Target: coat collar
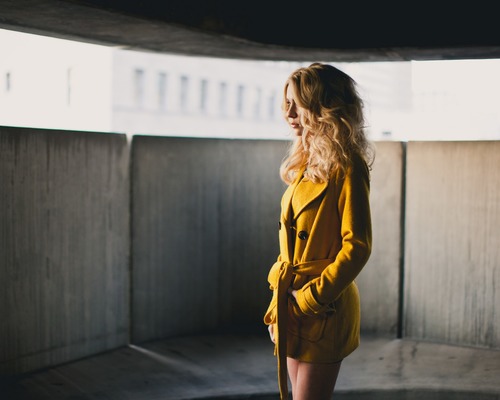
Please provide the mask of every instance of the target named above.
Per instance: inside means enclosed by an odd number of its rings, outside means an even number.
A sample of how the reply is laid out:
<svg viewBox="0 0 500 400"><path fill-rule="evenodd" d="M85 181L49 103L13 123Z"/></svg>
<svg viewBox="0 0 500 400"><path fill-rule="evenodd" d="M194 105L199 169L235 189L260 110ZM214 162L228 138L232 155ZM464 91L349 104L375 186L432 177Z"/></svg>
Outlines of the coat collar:
<svg viewBox="0 0 500 400"><path fill-rule="evenodd" d="M307 206L321 195L326 189L328 185L328 182L320 183L314 183L308 180L306 181L302 181L300 184L299 190L296 190L294 196L296 200L296 204L300 204L300 208L294 210L294 218L297 218L300 214Z"/></svg>
<svg viewBox="0 0 500 400"><path fill-rule="evenodd" d="M282 206L283 218L289 221L292 217L297 218L300 213L313 201L322 194L328 185L328 181L323 183L315 183L308 181L303 181L300 186L300 190L296 190L299 183L300 183L306 168L305 166L300 169L294 182L288 187L283 196ZM301 205L299 209L295 211L295 216L292 207L292 197L296 197L297 203Z"/></svg>

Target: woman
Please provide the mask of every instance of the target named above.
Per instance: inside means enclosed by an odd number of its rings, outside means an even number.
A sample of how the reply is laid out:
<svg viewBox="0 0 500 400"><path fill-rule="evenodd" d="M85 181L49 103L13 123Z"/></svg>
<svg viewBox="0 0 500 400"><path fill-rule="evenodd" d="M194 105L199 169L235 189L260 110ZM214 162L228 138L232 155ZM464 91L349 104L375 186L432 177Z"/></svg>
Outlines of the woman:
<svg viewBox="0 0 500 400"><path fill-rule="evenodd" d="M284 115L296 137L280 169L281 179L289 185L282 198L279 231L280 255L267 276L273 296L264 318L278 359L278 379L282 400L288 397L287 374L290 380L294 400L318 400L331 399L342 360L359 346L360 307L358 290L354 280L368 260L371 252L371 220L369 200L369 168L372 162L369 143L364 131L363 103L358 94L354 80L332 65L314 63L292 73L285 84L283 105Z"/></svg>

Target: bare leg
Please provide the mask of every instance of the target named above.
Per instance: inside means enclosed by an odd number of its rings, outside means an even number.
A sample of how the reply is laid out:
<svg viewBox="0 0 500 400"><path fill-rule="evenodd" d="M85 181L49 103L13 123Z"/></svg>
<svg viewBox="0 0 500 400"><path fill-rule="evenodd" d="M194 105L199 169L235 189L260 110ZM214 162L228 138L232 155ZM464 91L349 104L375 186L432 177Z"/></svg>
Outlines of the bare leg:
<svg viewBox="0 0 500 400"><path fill-rule="evenodd" d="M287 363L290 378L292 385L293 400L331 400L341 365L341 362L326 364L307 363L288 358Z"/></svg>
<svg viewBox="0 0 500 400"><path fill-rule="evenodd" d="M292 393L295 393L297 380L298 369L299 365L299 361L295 360L295 359L287 357L287 368L292 388Z"/></svg>

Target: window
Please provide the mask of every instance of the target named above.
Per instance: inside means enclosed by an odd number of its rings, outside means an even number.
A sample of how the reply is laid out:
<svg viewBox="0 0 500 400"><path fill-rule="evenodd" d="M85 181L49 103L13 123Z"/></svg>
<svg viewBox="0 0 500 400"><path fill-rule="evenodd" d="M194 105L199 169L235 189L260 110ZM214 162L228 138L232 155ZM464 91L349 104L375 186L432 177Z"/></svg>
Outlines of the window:
<svg viewBox="0 0 500 400"><path fill-rule="evenodd" d="M220 115L225 116L227 112L227 83L225 82L220 82L219 89L219 111Z"/></svg>
<svg viewBox="0 0 500 400"><path fill-rule="evenodd" d="M188 98L189 80L188 76L184 75L180 77L180 107L181 111L185 112L188 108Z"/></svg>
<svg viewBox="0 0 500 400"><path fill-rule="evenodd" d="M206 79L202 79L200 83L200 100L199 107L201 112L204 113L207 111L207 106L208 86L208 80Z"/></svg>
<svg viewBox="0 0 500 400"><path fill-rule="evenodd" d="M165 110L166 108L167 103L166 99L167 89L167 77L166 73L162 72L161 71L158 75L157 88L157 94L158 108L161 110Z"/></svg>
<svg viewBox="0 0 500 400"><path fill-rule="evenodd" d="M260 109L261 105L262 89L260 88L256 88L255 96L254 111L254 118L256 119L260 119Z"/></svg>
<svg viewBox="0 0 500 400"><path fill-rule="evenodd" d="M142 107L144 102L144 88L145 74L144 70L140 69L135 69L134 74L134 97L135 105L138 107Z"/></svg>
<svg viewBox="0 0 500 400"><path fill-rule="evenodd" d="M272 91L269 97L268 102L268 118L272 121L275 117L276 97L276 92L274 91Z"/></svg>
<svg viewBox="0 0 500 400"><path fill-rule="evenodd" d="M243 85L239 85L237 89L237 95L236 110L238 117L242 117L244 113L244 100L245 88Z"/></svg>

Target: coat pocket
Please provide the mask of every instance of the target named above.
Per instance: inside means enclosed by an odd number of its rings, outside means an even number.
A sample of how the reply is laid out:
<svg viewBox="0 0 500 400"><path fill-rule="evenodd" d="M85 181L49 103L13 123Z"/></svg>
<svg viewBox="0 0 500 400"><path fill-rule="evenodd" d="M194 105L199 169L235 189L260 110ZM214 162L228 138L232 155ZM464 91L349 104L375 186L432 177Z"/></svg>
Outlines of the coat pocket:
<svg viewBox="0 0 500 400"><path fill-rule="evenodd" d="M316 342L323 338L328 316L324 313L312 316L307 315L303 313L295 302L295 301L289 299L288 304L288 313L289 317L288 322L288 331L293 335L311 342Z"/></svg>

